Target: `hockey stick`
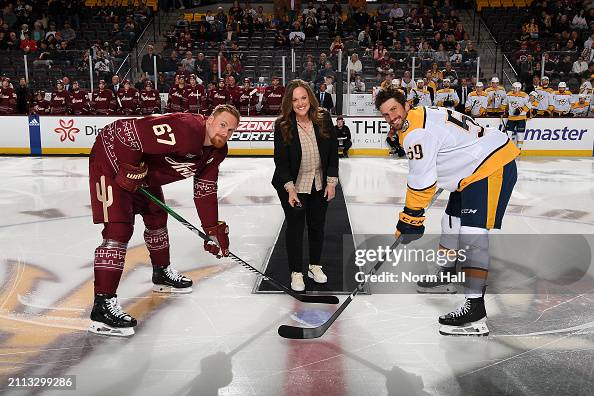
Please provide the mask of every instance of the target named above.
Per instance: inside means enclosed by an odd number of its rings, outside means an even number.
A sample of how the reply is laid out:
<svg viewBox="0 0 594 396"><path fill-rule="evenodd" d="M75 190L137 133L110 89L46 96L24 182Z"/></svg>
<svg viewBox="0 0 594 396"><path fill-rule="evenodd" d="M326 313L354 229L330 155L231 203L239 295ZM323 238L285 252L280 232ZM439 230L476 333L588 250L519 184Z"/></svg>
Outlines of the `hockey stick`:
<svg viewBox="0 0 594 396"><path fill-rule="evenodd" d="M507 134L507 122L504 122L504 118L502 114L500 117L500 119L499 130L504 133Z"/></svg>
<svg viewBox="0 0 594 396"><path fill-rule="evenodd" d="M293 326L281 325L278 330L278 333L281 337L291 339L308 339L319 338L325 333L338 317L346 308L358 293L363 290L363 287L370 275L374 275L384 263L386 261L380 259L374 266L365 276L363 281L358 284L356 288L331 316L328 320L318 327L310 328L305 328ZM440 188L435 193L427 209L431 207L443 190ZM390 248L392 250L396 249L400 244L402 240L402 234L395 241Z"/></svg>
<svg viewBox="0 0 594 396"><path fill-rule="evenodd" d="M234 254L230 252L229 257L239 264L251 271L262 276L278 289L288 294L294 298L302 302L309 303L338 304L339 300L336 296L312 295L300 294L296 293L285 286L278 281L270 277L246 262ZM205 241L212 241L210 237L194 226L155 196L148 191L143 187L141 187L137 190L164 210L190 230L196 234Z"/></svg>

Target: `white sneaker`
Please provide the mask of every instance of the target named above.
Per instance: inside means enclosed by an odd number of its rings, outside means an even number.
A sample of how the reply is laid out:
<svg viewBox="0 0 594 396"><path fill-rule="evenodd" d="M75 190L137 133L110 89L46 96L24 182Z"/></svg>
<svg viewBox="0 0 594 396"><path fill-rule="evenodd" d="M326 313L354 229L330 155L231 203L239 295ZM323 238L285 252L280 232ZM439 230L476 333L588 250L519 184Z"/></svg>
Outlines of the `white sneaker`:
<svg viewBox="0 0 594 396"><path fill-rule="evenodd" d="M313 279L316 283L326 283L327 281L327 277L322 270L322 266L318 265L309 265L308 276L308 277Z"/></svg>
<svg viewBox="0 0 594 396"><path fill-rule="evenodd" d="M292 272L291 275L291 288L292 290L300 292L300 291L304 291L305 287L305 285L303 279L303 274L299 272Z"/></svg>

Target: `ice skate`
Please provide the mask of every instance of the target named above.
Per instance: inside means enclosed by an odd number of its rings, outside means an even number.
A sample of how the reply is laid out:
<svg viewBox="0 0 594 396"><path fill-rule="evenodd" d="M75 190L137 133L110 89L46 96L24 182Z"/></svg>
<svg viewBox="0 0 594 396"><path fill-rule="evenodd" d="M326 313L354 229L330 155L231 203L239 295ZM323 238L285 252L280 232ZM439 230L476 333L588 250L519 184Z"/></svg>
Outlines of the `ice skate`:
<svg viewBox="0 0 594 396"><path fill-rule="evenodd" d="M439 332L443 335L474 336L486 336L490 333L486 323L487 318L484 304L484 300L482 296L479 298L467 298L462 306L456 310L440 317L439 319L440 327Z"/></svg>
<svg viewBox="0 0 594 396"><path fill-rule="evenodd" d="M193 289L192 290L193 281L187 277L179 273L170 266L165 267L153 267L153 274L152 279L154 292L165 293L191 293Z"/></svg>
<svg viewBox="0 0 594 396"><path fill-rule="evenodd" d="M97 334L122 337L131 336L135 334L134 328L137 324L136 319L122 310L118 302L116 295L111 296L96 294L91 316L91 323L89 331Z"/></svg>

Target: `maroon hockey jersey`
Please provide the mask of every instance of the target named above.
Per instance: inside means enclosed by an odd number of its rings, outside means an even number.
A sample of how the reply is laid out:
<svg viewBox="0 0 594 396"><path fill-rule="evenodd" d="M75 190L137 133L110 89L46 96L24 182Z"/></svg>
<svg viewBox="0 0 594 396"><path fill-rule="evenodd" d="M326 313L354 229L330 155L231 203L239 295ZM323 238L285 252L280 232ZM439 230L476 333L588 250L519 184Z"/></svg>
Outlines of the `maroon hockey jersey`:
<svg viewBox="0 0 594 396"><path fill-rule="evenodd" d="M206 131L205 116L191 114L178 113L160 116L153 116L136 119L121 119L105 126L97 137L91 156L91 161L104 161L104 165L97 166L104 172L109 168L114 175L122 163L137 165L143 161L149 171L145 179L148 187L155 187L192 177L194 182L194 200L203 225L215 225L218 219L217 182L220 163L225 159L228 149L227 145L220 149L210 146L204 146ZM98 202L93 207L93 213L104 211ZM95 196L97 191L93 191L99 183L91 183L91 196ZM98 177L91 166L91 179ZM117 201L112 204L117 207ZM99 220L104 216L98 215Z"/></svg>
<svg viewBox="0 0 594 396"><path fill-rule="evenodd" d="M70 91L70 106L71 114L78 115L85 115L89 114L90 110L88 95L86 91L80 89L76 91Z"/></svg>
<svg viewBox="0 0 594 396"><path fill-rule="evenodd" d="M240 98L242 94L242 88L235 86L232 87L228 86L227 91L229 95L230 100L230 104L232 104L237 108L239 108L239 104Z"/></svg>
<svg viewBox="0 0 594 396"><path fill-rule="evenodd" d="M263 110L264 114L269 115L276 115L280 114L281 108L282 99L284 95L285 89L283 86L280 85L276 86L270 86L266 87L263 97Z"/></svg>
<svg viewBox="0 0 594 396"><path fill-rule="evenodd" d="M205 90L203 86L199 84L192 86L191 84L186 86L186 95L188 103L188 111L192 113L204 113L206 109L205 110L206 99Z"/></svg>
<svg viewBox="0 0 594 396"><path fill-rule="evenodd" d="M167 110L169 112L186 112L188 108L188 102L187 98L186 93L187 86L185 85L182 87L178 86L171 87L169 91Z"/></svg>
<svg viewBox="0 0 594 396"><path fill-rule="evenodd" d="M211 114L213 110L217 105L221 104L225 104L229 103L230 99L229 93L228 93L226 88L215 88L208 91L208 114Z"/></svg>
<svg viewBox="0 0 594 396"><path fill-rule="evenodd" d="M256 114L256 106L259 101L259 97L257 93L257 88L251 87L249 88L243 88L241 94L239 101L239 111L242 116L248 116L246 115L255 116Z"/></svg>
<svg viewBox="0 0 594 396"><path fill-rule="evenodd" d="M51 105L49 101L45 99L40 100L34 99L31 101L30 112L32 114L41 115L45 115L50 114L50 111Z"/></svg>
<svg viewBox="0 0 594 396"><path fill-rule="evenodd" d="M6 88L0 88L0 114L16 114L16 103L17 97L16 93L14 89L10 87Z"/></svg>
<svg viewBox="0 0 594 396"><path fill-rule="evenodd" d="M130 115L139 114L139 95L138 90L131 86L127 91L123 87L118 90L117 94L118 112L121 114Z"/></svg>
<svg viewBox="0 0 594 396"><path fill-rule="evenodd" d="M50 104L51 108L50 113L54 115L64 115L69 113L70 109L70 95L65 89L60 91L54 91L51 95Z"/></svg>
<svg viewBox="0 0 594 396"><path fill-rule="evenodd" d="M116 107L116 101L113 92L109 89L97 89L93 91L92 98L92 107L94 114L99 115L110 115L114 114Z"/></svg>
<svg viewBox="0 0 594 396"><path fill-rule="evenodd" d="M157 90L150 88L141 90L139 96L140 110L141 114L153 114L161 112L161 101L159 93Z"/></svg>

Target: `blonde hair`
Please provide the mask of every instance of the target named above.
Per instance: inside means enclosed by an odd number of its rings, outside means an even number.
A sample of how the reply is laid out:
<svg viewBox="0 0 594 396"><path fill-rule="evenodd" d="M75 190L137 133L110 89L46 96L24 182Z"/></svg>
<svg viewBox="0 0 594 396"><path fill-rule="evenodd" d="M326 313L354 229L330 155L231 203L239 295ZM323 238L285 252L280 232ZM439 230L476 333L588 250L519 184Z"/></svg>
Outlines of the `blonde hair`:
<svg viewBox="0 0 594 396"><path fill-rule="evenodd" d="M240 118L240 114L238 110L237 110L235 106L228 104L221 104L216 106L212 112L211 117L215 118L220 114L224 112L228 112L229 113L236 118L239 123Z"/></svg>

